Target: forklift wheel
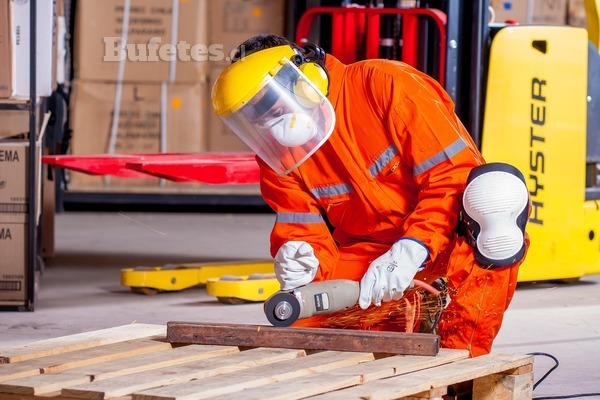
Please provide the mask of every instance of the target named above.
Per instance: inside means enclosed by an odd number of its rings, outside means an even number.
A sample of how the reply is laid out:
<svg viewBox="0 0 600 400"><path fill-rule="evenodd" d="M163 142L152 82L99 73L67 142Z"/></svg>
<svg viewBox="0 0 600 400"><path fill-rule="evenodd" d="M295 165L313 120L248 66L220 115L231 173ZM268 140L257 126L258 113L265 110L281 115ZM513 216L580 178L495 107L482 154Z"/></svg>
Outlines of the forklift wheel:
<svg viewBox="0 0 600 400"><path fill-rule="evenodd" d="M144 287L131 287L131 289L134 293L139 294L152 296L157 294L159 291L156 289Z"/></svg>
<svg viewBox="0 0 600 400"><path fill-rule="evenodd" d="M217 300L220 302L225 304L238 305L246 303L247 302L243 299L234 297L217 297Z"/></svg>

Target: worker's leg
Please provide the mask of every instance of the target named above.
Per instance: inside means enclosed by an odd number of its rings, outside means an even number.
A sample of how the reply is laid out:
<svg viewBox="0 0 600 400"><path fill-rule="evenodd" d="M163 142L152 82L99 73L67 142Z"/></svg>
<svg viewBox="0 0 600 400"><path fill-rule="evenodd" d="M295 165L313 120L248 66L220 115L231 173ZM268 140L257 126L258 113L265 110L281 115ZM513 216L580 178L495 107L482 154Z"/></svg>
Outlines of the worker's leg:
<svg viewBox="0 0 600 400"><path fill-rule="evenodd" d="M492 269L484 269L475 260L473 248L468 244L464 238L460 237L455 241L452 253L448 263L447 282L451 299L450 303L441 316L438 332L441 337L442 347L469 350L472 357L489 353L494 339L499 331L504 314L513 296L516 287L518 268L522 261L507 267Z"/></svg>

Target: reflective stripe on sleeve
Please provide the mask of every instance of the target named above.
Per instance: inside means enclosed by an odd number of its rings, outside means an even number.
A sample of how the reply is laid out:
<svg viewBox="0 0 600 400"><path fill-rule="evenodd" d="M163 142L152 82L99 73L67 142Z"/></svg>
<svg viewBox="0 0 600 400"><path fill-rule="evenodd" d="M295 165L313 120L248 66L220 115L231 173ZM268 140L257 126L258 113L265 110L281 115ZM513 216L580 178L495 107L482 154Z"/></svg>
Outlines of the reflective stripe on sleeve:
<svg viewBox="0 0 600 400"><path fill-rule="evenodd" d="M466 148L466 144L463 140L459 138L452 144L433 156L421 163L414 167L414 175L418 175L425 172L430 169L451 158L462 150Z"/></svg>
<svg viewBox="0 0 600 400"><path fill-rule="evenodd" d="M331 197L339 195L351 193L352 189L347 183L343 183L341 184L316 188L311 189L310 191L317 199L322 198Z"/></svg>
<svg viewBox="0 0 600 400"><path fill-rule="evenodd" d="M311 213L289 212L285 212L283 213L278 213L276 217L276 223L296 223L303 224L324 223L322 216L318 213Z"/></svg>
<svg viewBox="0 0 600 400"><path fill-rule="evenodd" d="M387 148L370 167L369 170L370 175L374 178L384 169L386 165L388 165L395 155L396 156L398 153L398 149L393 144Z"/></svg>

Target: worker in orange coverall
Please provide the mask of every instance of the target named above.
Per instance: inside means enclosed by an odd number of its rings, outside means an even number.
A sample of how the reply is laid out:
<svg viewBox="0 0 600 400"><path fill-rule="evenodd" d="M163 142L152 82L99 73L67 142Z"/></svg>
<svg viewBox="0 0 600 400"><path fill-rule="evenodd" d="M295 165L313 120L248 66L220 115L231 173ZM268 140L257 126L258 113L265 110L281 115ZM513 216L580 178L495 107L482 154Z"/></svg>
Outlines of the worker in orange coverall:
<svg viewBox="0 0 600 400"><path fill-rule="evenodd" d="M525 228L529 210L529 196L521 173L510 165L498 163L487 164L454 112L452 101L436 80L400 61L370 60L345 65L313 44L302 48L279 36L259 35L241 45L233 63L220 75L213 88L212 99L216 114L256 152L261 174L261 193L277 217L271 236L271 252L275 260L275 272L283 290L290 290L314 281L348 279L361 282L359 304L346 312L362 315L362 321L353 329L394 330L393 321L373 316L396 302L409 290L414 279L430 283L445 276L451 300L441 316L437 330L443 347L469 350L471 357L489 353L515 289L518 270L529 244ZM324 315L297 321L296 326L324 326Z"/></svg>

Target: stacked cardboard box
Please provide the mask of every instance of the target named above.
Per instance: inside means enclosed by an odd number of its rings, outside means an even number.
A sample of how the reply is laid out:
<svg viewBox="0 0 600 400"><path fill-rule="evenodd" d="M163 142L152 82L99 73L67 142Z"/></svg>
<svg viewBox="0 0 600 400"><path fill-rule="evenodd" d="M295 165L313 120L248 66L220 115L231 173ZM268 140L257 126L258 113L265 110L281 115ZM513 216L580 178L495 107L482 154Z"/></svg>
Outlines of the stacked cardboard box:
<svg viewBox="0 0 600 400"><path fill-rule="evenodd" d="M36 280L29 274L30 266L28 257L33 244L29 242L29 226L35 224L36 228L40 219L41 181L41 143L39 138L35 149L30 150L29 111L3 106L7 103L11 106L30 99L31 61L30 57L31 39L31 1L13 0L0 0L0 218L0 305L21 308L33 297L33 293L29 293L29 283ZM55 57L57 32L55 30L55 19L59 0L36 1L35 18L35 60L36 98L49 96L56 84L54 69L60 58ZM32 205L29 182L33 174L30 168L30 158L34 156L36 205L35 220L30 220L28 212Z"/></svg>
<svg viewBox="0 0 600 400"><path fill-rule="evenodd" d="M25 138L20 139L2 138L0 142L0 255L0 305L16 306L21 305L28 299L27 282L31 279L27 276L28 254L28 231L29 185L29 162L30 156L29 141ZM38 184L36 191L38 195L38 219L39 215L40 184L41 150L39 142L36 151L36 180Z"/></svg>
<svg viewBox="0 0 600 400"><path fill-rule="evenodd" d="M491 5L494 11L494 21L500 23L511 21L521 24L538 24L565 25L567 18L567 4L568 0L492 0Z"/></svg>
<svg viewBox="0 0 600 400"><path fill-rule="evenodd" d="M73 86L71 109L73 135L71 146L72 153L77 155L115 153L199 152L206 150L204 127L206 107L206 82L208 73L207 28L206 0L79 0L76 14L74 61L76 79ZM72 172L69 190L117 189L119 191L136 190L159 185L159 179L108 179Z"/></svg>
<svg viewBox="0 0 600 400"><path fill-rule="evenodd" d="M285 25L285 0L221 0L219 1L211 1L209 5L209 33L210 43L223 49L223 58L211 63L207 98L210 98L210 91L218 76L228 65L237 47L246 40L257 34L271 34L284 35ZM208 135L208 149L215 152L224 151L249 151L248 147L212 112L212 108L209 103L207 131Z"/></svg>
<svg viewBox="0 0 600 400"><path fill-rule="evenodd" d="M9 98L12 93L12 84L11 79L12 75L11 58L10 24L9 0L0 0L0 98Z"/></svg>
<svg viewBox="0 0 600 400"><path fill-rule="evenodd" d="M210 93L214 80L229 63L232 54L239 44L254 35L261 33L284 34L285 0L224 0L218 1L196 0L78 0L75 31L74 63L76 80L73 87L71 109L73 134L71 149L73 154L249 151L248 147L214 115L210 100ZM157 179L109 179L72 172L69 190L91 191L99 188L118 191L142 191L157 187L159 183L179 187L183 185L161 182Z"/></svg>
<svg viewBox="0 0 600 400"><path fill-rule="evenodd" d="M30 82L30 1L20 1L0 0L0 98L23 99L28 99L30 94L29 88ZM36 91L38 96L49 96L52 90L53 74L53 51L54 7L52 1L37 1L36 16Z"/></svg>

